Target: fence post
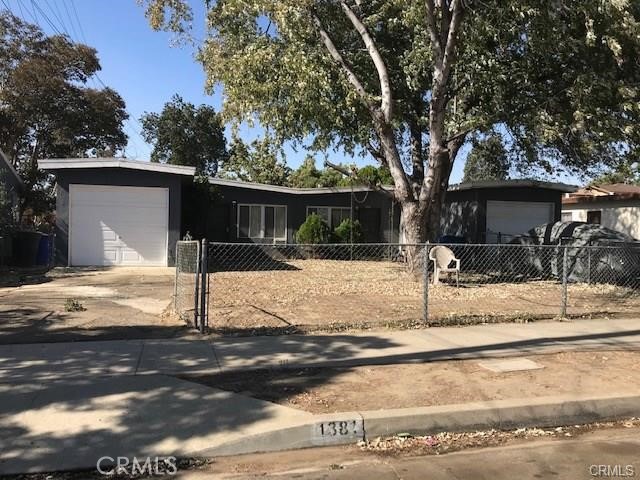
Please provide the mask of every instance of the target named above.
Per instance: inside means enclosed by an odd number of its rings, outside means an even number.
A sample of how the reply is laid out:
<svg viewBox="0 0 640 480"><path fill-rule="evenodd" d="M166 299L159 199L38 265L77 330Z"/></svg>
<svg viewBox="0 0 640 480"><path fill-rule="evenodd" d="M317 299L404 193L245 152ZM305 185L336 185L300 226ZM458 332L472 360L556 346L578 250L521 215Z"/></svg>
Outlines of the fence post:
<svg viewBox="0 0 640 480"><path fill-rule="evenodd" d="M567 252L569 247L565 244L563 251L563 256L562 291L561 316L561 318L566 318L567 310L567 286L568 276L567 272L568 268L568 256Z"/></svg>
<svg viewBox="0 0 640 480"><path fill-rule="evenodd" d="M208 259L208 243L206 238L202 240L201 257L201 284L200 293L201 297L200 306L200 332L205 333L207 321L207 289L208 267L207 263Z"/></svg>
<svg viewBox="0 0 640 480"><path fill-rule="evenodd" d="M590 286L591 282L591 267L592 267L591 263L592 263L591 243L590 241L587 247L588 257L587 268L588 282L587 282Z"/></svg>
<svg viewBox="0 0 640 480"><path fill-rule="evenodd" d="M175 255L175 273L174 290L173 303L174 309L173 307L174 312L178 312L178 304L177 306L178 300L177 301L178 293L178 285L179 277L180 259L179 255L180 249L180 241L176 242Z"/></svg>
<svg viewBox="0 0 640 480"><path fill-rule="evenodd" d="M423 247L423 320L425 324L428 324L428 312L429 290L429 263L428 258L429 242L426 242Z"/></svg>
<svg viewBox="0 0 640 480"><path fill-rule="evenodd" d="M194 300L194 327L198 329L199 309L199 303L200 295L199 297L200 274L200 242L196 241L195 271L195 277Z"/></svg>

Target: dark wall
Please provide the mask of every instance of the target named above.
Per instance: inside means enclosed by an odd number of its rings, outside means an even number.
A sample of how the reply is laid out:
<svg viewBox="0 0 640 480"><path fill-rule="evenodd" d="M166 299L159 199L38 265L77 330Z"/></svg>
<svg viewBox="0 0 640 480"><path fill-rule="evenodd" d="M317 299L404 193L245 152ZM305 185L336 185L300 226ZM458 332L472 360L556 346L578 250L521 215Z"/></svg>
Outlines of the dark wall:
<svg viewBox="0 0 640 480"><path fill-rule="evenodd" d="M181 223L181 192L183 182L192 183L192 177L164 173L118 168L102 168L98 169L86 169L60 170L55 172L57 183L56 210L56 260L59 265L68 265L69 217L69 184L157 187L169 188L169 224L168 263L171 267L175 262L175 244L180 239Z"/></svg>
<svg viewBox="0 0 640 480"><path fill-rule="evenodd" d="M350 207L352 201L350 192L321 193L313 194L265 191L241 187L218 185L214 186L220 197L216 206L209 207L206 238L229 242L246 241L246 239L238 239L237 210L239 204L285 205L287 209L287 241L293 243L297 231L306 218L307 206ZM399 211L397 206L393 207L390 198L379 192L354 192L353 197L354 218L359 219L366 234L366 242L386 242L397 241L397 230ZM226 223L220 220L226 216ZM392 222L392 215L397 218Z"/></svg>
<svg viewBox="0 0 640 480"><path fill-rule="evenodd" d="M226 242L247 241L237 237L237 204L252 204L285 205L287 209L287 241L293 244L296 231L306 219L306 210L308 206L332 206L349 207L351 203L351 192L319 193L315 194L280 192L252 189L239 186L227 186L217 185L215 188L219 195L218 201L192 220L193 227L191 232L197 231L196 238L206 237L214 241ZM526 187L506 187L449 191L446 197L438 236L443 235L452 235L465 237L469 242L480 243L485 242L487 201L493 200L500 201L549 202L554 204L555 221L560 220L562 192L555 190ZM373 192L355 192L353 201L354 217L360 220L366 233L366 242L384 242L393 243L398 241L400 207L384 194ZM206 222L206 229L202 228L202 222Z"/></svg>

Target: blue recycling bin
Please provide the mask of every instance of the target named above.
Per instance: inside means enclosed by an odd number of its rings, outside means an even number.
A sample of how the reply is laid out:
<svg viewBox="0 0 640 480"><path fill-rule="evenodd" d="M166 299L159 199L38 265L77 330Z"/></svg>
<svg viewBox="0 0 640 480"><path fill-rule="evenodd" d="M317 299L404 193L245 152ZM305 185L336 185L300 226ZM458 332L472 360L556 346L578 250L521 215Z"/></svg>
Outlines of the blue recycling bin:
<svg viewBox="0 0 640 480"><path fill-rule="evenodd" d="M51 243L53 236L49 235L43 234L40 239L37 252L36 259L36 265L49 265L51 260L50 256L51 256L52 247Z"/></svg>

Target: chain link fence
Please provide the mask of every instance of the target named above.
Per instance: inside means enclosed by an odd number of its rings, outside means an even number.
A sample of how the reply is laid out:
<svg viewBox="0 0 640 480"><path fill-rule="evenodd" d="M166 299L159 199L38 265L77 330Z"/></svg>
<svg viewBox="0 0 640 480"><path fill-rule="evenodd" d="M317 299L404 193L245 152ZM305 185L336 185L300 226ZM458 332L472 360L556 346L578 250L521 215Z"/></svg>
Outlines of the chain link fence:
<svg viewBox="0 0 640 480"><path fill-rule="evenodd" d="M210 293L209 298L209 323L213 329L229 334L260 333L292 333L302 331L338 331L348 328L366 328L374 324L395 325L411 325L420 323L424 316L423 287L423 270L424 245L374 244L278 245L225 243L209 244Z"/></svg>
<svg viewBox="0 0 640 480"><path fill-rule="evenodd" d="M640 310L640 244L586 246L544 245L429 244L425 245L388 244L280 245L213 243L208 246L209 306L209 323L214 331L229 334L287 333L389 327L411 328L415 326L457 324L502 321L521 321L559 317L584 317L637 314ZM449 271L436 271L437 247L445 247L450 253Z"/></svg>

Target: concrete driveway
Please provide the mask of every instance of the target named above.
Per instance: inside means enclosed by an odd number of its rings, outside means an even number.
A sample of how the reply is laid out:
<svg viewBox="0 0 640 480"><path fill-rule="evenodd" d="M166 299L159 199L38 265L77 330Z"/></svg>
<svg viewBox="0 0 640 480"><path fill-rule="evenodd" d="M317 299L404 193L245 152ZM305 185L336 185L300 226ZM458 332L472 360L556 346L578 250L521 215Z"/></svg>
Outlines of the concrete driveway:
<svg viewBox="0 0 640 480"><path fill-rule="evenodd" d="M169 268L147 267L118 267L114 268L57 268L42 276L34 276L27 279L26 283L18 286L0 287L0 344L87 340L96 339L104 340L136 338L169 338L181 333L185 327L183 323L168 314L173 292L174 270ZM68 312L64 304L71 300L77 301L85 310Z"/></svg>

